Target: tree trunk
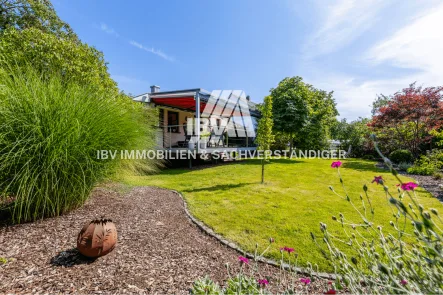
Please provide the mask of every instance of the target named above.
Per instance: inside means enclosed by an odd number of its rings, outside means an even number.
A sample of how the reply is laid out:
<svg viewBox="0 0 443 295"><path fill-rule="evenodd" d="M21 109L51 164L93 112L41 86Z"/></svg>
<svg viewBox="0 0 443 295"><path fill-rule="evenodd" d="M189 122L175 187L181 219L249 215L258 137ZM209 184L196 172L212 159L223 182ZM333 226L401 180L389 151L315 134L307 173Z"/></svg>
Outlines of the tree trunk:
<svg viewBox="0 0 443 295"><path fill-rule="evenodd" d="M261 160L262 165L262 169L261 182L263 185L264 181L264 168L265 162L263 158Z"/></svg>
<svg viewBox="0 0 443 295"><path fill-rule="evenodd" d="M290 149L289 154L292 155L293 145L294 145L293 142L294 144L294 139L292 133L290 136Z"/></svg>

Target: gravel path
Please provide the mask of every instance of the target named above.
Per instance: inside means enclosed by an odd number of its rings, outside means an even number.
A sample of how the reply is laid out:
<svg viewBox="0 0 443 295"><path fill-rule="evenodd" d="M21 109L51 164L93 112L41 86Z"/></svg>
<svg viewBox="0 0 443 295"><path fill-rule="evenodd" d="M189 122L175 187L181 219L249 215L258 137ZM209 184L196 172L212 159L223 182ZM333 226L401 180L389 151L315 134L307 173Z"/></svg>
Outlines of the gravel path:
<svg viewBox="0 0 443 295"><path fill-rule="evenodd" d="M59 217L46 219L36 222L12 226L4 225L0 226L0 256L9 260L4 264L0 263L0 293L102 293L129 293L186 294L195 279L207 275L221 283L227 278L225 263L230 263L234 269L238 267L238 252L224 246L215 239L205 234L193 224L185 214L182 199L174 192L156 188L138 187L125 194L102 188L95 190L90 200L81 208ZM118 243L116 249L106 256L93 260L89 260L80 255L75 248L77 235L84 223L102 215L115 221L118 233ZM267 265L262 265L259 277L271 276L271 286L273 278L279 270ZM319 280L310 286L310 292L322 292L326 282Z"/></svg>

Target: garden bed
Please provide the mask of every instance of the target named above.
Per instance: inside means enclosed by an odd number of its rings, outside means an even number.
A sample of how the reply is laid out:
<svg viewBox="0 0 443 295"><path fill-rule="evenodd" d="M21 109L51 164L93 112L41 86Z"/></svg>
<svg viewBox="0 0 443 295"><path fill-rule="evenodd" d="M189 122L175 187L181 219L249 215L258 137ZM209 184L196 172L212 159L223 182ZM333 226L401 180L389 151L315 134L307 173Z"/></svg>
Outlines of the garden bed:
<svg viewBox="0 0 443 295"><path fill-rule="evenodd" d="M39 292L60 293L127 293L188 293L193 281L206 275L221 283L227 278L225 263L230 263L233 270L238 269L238 259L239 253L219 243L216 239L205 234L193 224L185 214L183 202L177 194L168 190L146 187L138 187L124 194L106 188L96 189L87 204L81 208L63 216L20 225L12 225L4 224L0 226L0 257L6 258L0 262L0 293L35 293ZM116 222L118 233L118 243L116 249L106 256L93 260L87 259L80 255L75 248L78 233L84 223L102 214ZM261 278L267 276L271 277L270 289L275 289L275 276L280 270L268 265L261 265ZM327 282L321 280L317 280L308 286L311 292L323 292Z"/></svg>

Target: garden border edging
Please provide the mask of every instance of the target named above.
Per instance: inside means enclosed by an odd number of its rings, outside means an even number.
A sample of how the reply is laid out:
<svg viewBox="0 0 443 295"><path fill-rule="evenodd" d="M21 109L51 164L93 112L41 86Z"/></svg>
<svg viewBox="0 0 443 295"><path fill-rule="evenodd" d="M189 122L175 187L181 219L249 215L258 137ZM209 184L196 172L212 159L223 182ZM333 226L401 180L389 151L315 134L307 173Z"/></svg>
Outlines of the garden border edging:
<svg viewBox="0 0 443 295"><path fill-rule="evenodd" d="M227 240L220 235L216 233L202 222L194 217L189 211L187 203L185 199L181 193L175 190L170 190L175 193L182 199L185 213L190 220L201 230L206 234L214 238L224 245L236 251L241 253L245 256L252 259L254 258L254 255L241 249L238 245L234 243ZM322 272L307 272L302 268L296 267L295 270L297 273L304 274L313 275L320 278L327 279L335 280L336 276L333 274ZM259 257L257 261L280 268L281 266L277 261L270 259ZM286 263L282 265L285 270L290 270L290 265Z"/></svg>

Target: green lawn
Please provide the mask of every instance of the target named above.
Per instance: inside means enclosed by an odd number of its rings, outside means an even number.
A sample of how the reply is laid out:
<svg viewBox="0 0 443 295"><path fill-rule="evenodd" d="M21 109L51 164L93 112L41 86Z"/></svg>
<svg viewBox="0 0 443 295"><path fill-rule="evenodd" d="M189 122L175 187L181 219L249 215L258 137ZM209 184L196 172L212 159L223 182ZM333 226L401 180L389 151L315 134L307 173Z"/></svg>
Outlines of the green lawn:
<svg viewBox="0 0 443 295"><path fill-rule="evenodd" d="M137 186L156 186L180 191L186 199L193 215L215 230L216 232L237 243L246 250L253 251L256 242L262 247L266 247L269 236L276 240L273 250L268 254L273 258L279 258L279 247L283 246L294 247L299 254L299 261L303 266L308 261L318 264L320 270L331 271L330 267L310 238L310 232L314 232L317 236L321 236L319 222L325 222L333 233L340 237L344 237L339 224L331 220L331 216L343 213L346 218L357 223L361 221L348 202L339 198L328 189L331 184L338 193L343 193L336 170L330 167L332 160L308 159L298 160L278 159L266 165L265 184L260 184L261 167L259 160L250 160L198 170L176 169L168 169L157 175L145 176L122 175L119 180L127 184ZM392 215L381 186L371 182L374 176L382 175L392 192L396 193L396 181L392 175L386 171L375 168L374 162L361 160L345 160L340 170L350 196L360 208L359 194L363 193L362 186L366 183L376 213L374 223L385 226L385 230L390 230L389 222ZM417 189L419 201L425 208L436 208L443 212L441 203L422 188ZM349 253L350 249L343 245L342 250ZM411 179L401 176L404 181L411 181Z"/></svg>

